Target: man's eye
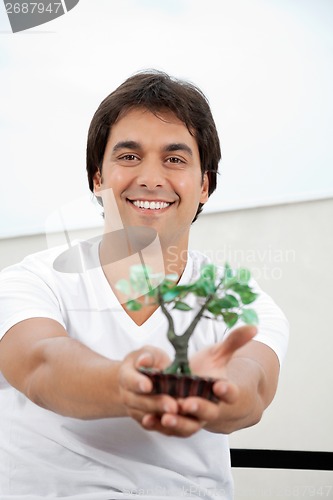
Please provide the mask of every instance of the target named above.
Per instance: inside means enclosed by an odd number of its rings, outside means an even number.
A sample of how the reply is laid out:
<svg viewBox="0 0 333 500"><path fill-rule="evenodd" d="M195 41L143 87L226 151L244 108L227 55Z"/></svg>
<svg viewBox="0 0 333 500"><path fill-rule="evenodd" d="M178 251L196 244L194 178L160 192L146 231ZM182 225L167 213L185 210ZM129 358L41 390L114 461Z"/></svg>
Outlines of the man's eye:
<svg viewBox="0 0 333 500"><path fill-rule="evenodd" d="M139 158L136 155L132 154L127 154L120 157L121 160L127 160L131 161L136 160Z"/></svg>
<svg viewBox="0 0 333 500"><path fill-rule="evenodd" d="M183 162L180 158L176 157L171 157L167 159L168 162L177 164L178 163L183 163Z"/></svg>

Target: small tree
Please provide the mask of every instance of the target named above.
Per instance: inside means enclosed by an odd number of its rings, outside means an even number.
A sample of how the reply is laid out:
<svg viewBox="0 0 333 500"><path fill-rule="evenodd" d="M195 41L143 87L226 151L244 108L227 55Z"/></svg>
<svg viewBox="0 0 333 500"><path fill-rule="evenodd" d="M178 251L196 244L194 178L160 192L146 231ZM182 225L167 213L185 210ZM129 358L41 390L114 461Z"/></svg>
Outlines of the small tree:
<svg viewBox="0 0 333 500"><path fill-rule="evenodd" d="M153 274L147 266L131 266L129 281L123 279L118 282L116 287L129 298L126 304L127 309L133 311L140 310L144 305L159 304L168 322L167 338L175 349L175 357L171 365L165 369L163 373L172 374L191 375L188 356L188 348L189 340L202 317L214 320L223 320L228 328L233 327L240 320L247 324L253 325L258 323L257 313L252 309L245 307L255 301L257 297L249 284L250 278L250 272L243 268L236 271L232 270L230 265L226 264L222 276L213 263L202 266L199 278L195 281L186 285L177 285L178 275L168 275L161 281L161 275ZM166 304L172 305L172 309L188 312L193 309L185 300L191 293L198 298L199 308L190 324L183 333L176 333L172 315ZM132 297L144 296L142 302Z"/></svg>

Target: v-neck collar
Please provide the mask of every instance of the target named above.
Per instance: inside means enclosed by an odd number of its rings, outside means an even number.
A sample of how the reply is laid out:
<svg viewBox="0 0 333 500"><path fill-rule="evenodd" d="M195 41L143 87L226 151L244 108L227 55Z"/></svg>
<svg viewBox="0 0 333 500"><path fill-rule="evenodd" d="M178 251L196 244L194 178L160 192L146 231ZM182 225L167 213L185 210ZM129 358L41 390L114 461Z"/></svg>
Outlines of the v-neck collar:
<svg viewBox="0 0 333 500"><path fill-rule="evenodd" d="M91 277L95 287L98 287L98 295L101 299L100 310L109 310L114 312L113 319L117 320L123 328L136 334L146 336L150 335L153 331L161 326L161 324L166 320L159 306L153 313L142 325L138 325L127 313L120 303L113 291L104 273L99 256L99 249L100 241L96 241L91 247L90 256L95 264ZM186 265L178 284L184 284L190 281L193 271L193 262L189 252Z"/></svg>

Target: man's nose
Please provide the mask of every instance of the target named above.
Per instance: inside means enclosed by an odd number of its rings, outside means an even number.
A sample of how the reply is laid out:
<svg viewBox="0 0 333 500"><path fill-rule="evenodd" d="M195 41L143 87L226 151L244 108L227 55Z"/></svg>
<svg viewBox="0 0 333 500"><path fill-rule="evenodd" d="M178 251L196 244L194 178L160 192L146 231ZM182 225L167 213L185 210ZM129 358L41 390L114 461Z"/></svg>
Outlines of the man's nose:
<svg viewBox="0 0 333 500"><path fill-rule="evenodd" d="M165 183L165 173L163 167L158 160L150 159L146 159L141 163L137 179L138 184L143 187L145 187L151 190L157 187L162 187Z"/></svg>

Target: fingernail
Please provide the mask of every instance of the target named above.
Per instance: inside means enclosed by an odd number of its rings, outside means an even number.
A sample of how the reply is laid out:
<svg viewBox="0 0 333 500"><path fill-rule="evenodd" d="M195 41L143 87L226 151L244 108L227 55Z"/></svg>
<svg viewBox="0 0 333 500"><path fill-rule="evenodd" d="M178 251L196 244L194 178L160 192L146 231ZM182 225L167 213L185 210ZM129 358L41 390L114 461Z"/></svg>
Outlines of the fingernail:
<svg viewBox="0 0 333 500"><path fill-rule="evenodd" d="M222 384L218 385L217 391L219 395L223 395L227 392L228 386L228 385L224 383L225 384Z"/></svg>
<svg viewBox="0 0 333 500"><path fill-rule="evenodd" d="M170 411L170 406L168 404L164 404L163 406L163 410L165 413L169 413Z"/></svg>
<svg viewBox="0 0 333 500"><path fill-rule="evenodd" d="M142 425L147 428L149 428L153 426L154 422L154 417L151 415L145 415L142 421Z"/></svg>
<svg viewBox="0 0 333 500"><path fill-rule="evenodd" d="M190 412L196 412L198 409L198 404L196 403L192 403L190 407Z"/></svg>
<svg viewBox="0 0 333 500"><path fill-rule="evenodd" d="M140 355L137 359L138 364L139 363L143 361L148 361L149 359L150 363L152 361L152 357L151 353L147 352L141 354Z"/></svg>

